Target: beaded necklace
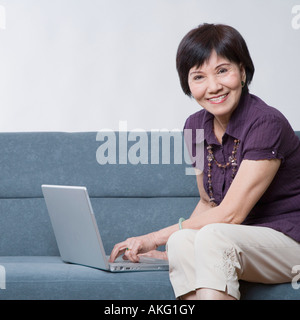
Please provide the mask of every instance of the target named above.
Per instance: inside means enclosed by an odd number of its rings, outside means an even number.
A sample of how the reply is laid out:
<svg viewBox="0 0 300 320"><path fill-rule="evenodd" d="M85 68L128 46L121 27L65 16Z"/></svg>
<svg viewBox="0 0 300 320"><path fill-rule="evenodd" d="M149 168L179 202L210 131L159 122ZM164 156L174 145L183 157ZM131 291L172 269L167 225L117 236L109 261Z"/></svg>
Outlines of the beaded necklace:
<svg viewBox="0 0 300 320"><path fill-rule="evenodd" d="M207 146L208 153L207 157L208 163L208 183L209 197L209 201L212 207L216 207L215 199L213 195L212 180L212 164L214 161L218 168L225 169L231 165L232 169L232 173L230 183L231 184L236 174L237 170L237 162L236 155L239 145L240 141L237 139L235 139L234 142L233 150L232 151L231 156L229 156L228 161L226 164L222 164L218 162L215 158L213 153L213 149L211 145Z"/></svg>

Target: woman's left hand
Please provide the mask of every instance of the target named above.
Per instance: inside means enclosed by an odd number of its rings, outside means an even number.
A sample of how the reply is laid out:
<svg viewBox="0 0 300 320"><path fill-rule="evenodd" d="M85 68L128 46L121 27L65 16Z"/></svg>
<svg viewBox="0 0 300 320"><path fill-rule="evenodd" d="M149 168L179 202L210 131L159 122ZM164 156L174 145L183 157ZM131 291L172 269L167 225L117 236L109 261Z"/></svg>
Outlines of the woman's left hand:
<svg viewBox="0 0 300 320"><path fill-rule="evenodd" d="M123 254L124 254L124 259L127 259L134 262L139 262L139 259L138 255L142 253L145 253L152 250L155 250L157 247L155 239L155 233L150 233L145 235L136 237L129 238L126 240L115 245L111 253L109 261L114 262L117 257Z"/></svg>

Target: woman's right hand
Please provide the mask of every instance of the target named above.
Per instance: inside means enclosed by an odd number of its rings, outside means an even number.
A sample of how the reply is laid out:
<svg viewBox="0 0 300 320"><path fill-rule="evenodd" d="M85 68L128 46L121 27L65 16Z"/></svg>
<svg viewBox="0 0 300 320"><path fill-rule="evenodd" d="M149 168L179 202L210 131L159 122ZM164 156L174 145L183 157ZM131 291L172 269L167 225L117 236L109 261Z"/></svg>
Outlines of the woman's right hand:
<svg viewBox="0 0 300 320"><path fill-rule="evenodd" d="M141 254L137 255L140 257L143 256L153 258L165 260L168 260L167 252L165 250L164 252L156 250L152 250L146 253Z"/></svg>
<svg viewBox="0 0 300 320"><path fill-rule="evenodd" d="M123 254L124 254L124 258L133 262L139 262L139 258L138 255L141 254L148 252L157 248L156 242L155 233L150 233L145 235L136 237L129 238L126 240L115 245L111 253L109 261L114 262L117 257Z"/></svg>

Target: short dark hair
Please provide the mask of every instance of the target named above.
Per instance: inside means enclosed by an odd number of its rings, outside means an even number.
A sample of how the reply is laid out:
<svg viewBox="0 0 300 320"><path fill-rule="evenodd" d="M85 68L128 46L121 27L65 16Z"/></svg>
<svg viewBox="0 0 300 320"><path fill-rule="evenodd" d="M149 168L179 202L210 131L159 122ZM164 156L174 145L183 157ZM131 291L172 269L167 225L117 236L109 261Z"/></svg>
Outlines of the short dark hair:
<svg viewBox="0 0 300 320"><path fill-rule="evenodd" d="M255 70L246 42L237 30L230 26L222 24L209 24L205 23L190 31L184 38L183 38L178 48L176 60L176 65L179 76L182 89L186 95L191 96L191 93L188 82L188 75L191 68L195 66L199 67L210 58L212 51L214 51L220 56L238 64L241 63L245 70L246 74L246 81L242 93L248 92L248 87L252 80Z"/></svg>

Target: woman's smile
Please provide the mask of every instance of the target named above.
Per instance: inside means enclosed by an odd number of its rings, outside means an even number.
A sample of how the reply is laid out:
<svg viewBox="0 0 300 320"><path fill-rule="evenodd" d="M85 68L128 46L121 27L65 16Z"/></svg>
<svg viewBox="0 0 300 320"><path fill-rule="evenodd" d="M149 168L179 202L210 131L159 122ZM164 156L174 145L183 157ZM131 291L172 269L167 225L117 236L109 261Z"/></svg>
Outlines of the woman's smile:
<svg viewBox="0 0 300 320"><path fill-rule="evenodd" d="M226 94L221 95L206 99L211 103L214 104L218 104L222 103L227 100L228 94L230 93L226 93Z"/></svg>

